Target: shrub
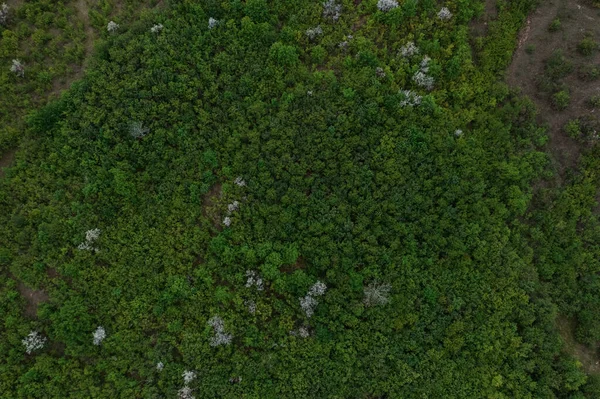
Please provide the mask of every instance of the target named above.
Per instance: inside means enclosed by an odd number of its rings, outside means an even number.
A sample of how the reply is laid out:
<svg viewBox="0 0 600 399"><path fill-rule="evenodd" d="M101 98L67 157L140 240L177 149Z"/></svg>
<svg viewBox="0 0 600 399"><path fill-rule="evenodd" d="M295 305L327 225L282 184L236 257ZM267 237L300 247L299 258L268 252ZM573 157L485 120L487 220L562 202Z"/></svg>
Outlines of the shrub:
<svg viewBox="0 0 600 399"><path fill-rule="evenodd" d="M581 132L580 123L578 119L574 119L567 122L564 127L564 130L567 135L572 138L578 138L581 134Z"/></svg>
<svg viewBox="0 0 600 399"><path fill-rule="evenodd" d="M563 110L566 109L570 102L570 97L569 93L565 90L561 90L553 95L552 98L552 103L555 108L559 110Z"/></svg>
<svg viewBox="0 0 600 399"><path fill-rule="evenodd" d="M555 50L546 62L545 69L545 75L552 80L556 80L564 77L571 73L573 69L573 64L566 58L561 50Z"/></svg>
<svg viewBox="0 0 600 399"><path fill-rule="evenodd" d="M555 18L550 24L548 28L548 29L550 32L554 32L558 31L561 27L561 22L559 18Z"/></svg>
<svg viewBox="0 0 600 399"><path fill-rule="evenodd" d="M593 81L597 80L600 76L600 70L597 66L591 65L585 65L581 66L578 72L578 76L581 80L588 81Z"/></svg>
<svg viewBox="0 0 600 399"><path fill-rule="evenodd" d="M525 51L526 53L531 55L534 51L535 49L535 45L533 44L528 44L525 49Z"/></svg>
<svg viewBox="0 0 600 399"><path fill-rule="evenodd" d="M315 46L311 51L311 55L312 61L316 64L320 64L324 62L326 58L327 54L326 50L321 46L319 45L320 46Z"/></svg>
<svg viewBox="0 0 600 399"><path fill-rule="evenodd" d="M285 45L280 42L276 42L271 46L270 53L271 58L275 60L279 64L283 66L290 66L296 64L298 61L298 55L294 46Z"/></svg>
<svg viewBox="0 0 600 399"><path fill-rule="evenodd" d="M585 56L591 56L598 47L598 45L590 36L586 37L577 45L577 49L579 53Z"/></svg>
<svg viewBox="0 0 600 399"><path fill-rule="evenodd" d="M596 108L600 107L600 95L594 95L596 96L592 96L588 101L589 105L595 108Z"/></svg>

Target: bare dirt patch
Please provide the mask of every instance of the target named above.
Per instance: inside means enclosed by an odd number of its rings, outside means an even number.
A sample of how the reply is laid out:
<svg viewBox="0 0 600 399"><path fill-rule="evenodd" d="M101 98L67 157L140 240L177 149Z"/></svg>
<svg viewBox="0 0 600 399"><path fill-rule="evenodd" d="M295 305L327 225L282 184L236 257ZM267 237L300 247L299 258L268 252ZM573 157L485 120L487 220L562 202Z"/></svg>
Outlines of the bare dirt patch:
<svg viewBox="0 0 600 399"><path fill-rule="evenodd" d="M17 289L21 295L26 301L25 314L26 315L32 318L37 318L37 309L40 303L46 302L50 299L47 293L41 290L36 290L31 288L27 286L23 283L18 280Z"/></svg>
<svg viewBox="0 0 600 399"><path fill-rule="evenodd" d="M299 256L295 263L290 265L284 265L280 267L280 272L285 273L292 273L297 270L301 270L305 269L307 265L306 264L305 259L301 256Z"/></svg>
<svg viewBox="0 0 600 399"><path fill-rule="evenodd" d="M222 183L216 183L207 194L205 194L203 202L203 215L210 220L212 224L216 229L221 230L221 213L219 210L221 205L222 191Z"/></svg>
<svg viewBox="0 0 600 399"><path fill-rule="evenodd" d="M496 0L485 0L484 7L484 11L480 17L474 20L470 23L470 27L472 36L477 37L484 36L487 34L488 26L489 22L497 18L498 12L496 5Z"/></svg>
<svg viewBox="0 0 600 399"><path fill-rule="evenodd" d="M49 267L47 270L47 276L50 278L59 278L61 277L59 273L55 268Z"/></svg>
<svg viewBox="0 0 600 399"><path fill-rule="evenodd" d="M564 126L569 120L593 113L586 104L590 97L600 93L600 80L590 82L581 80L576 72L584 65L598 65L600 61L600 53L587 58L577 52L577 44L589 33L596 40L600 39L600 10L593 8L583 1L551 0L547 2L541 2L537 10L530 15L519 37L518 47L514 53L512 62L506 73L506 80L509 85L518 89L533 100L539 111L539 122L549 125L549 151L553 159L555 168L561 176L567 169L576 167L582 146L564 132ZM573 71L562 79L562 84L568 89L571 99L566 110L558 111L551 105L550 94L541 90L539 80L543 76L546 63L555 50L561 50L567 59L574 64ZM561 27L556 32L549 32L549 26L555 18L559 18Z"/></svg>
<svg viewBox="0 0 600 399"><path fill-rule="evenodd" d="M13 162L15 157L16 149L11 149L6 152L0 156L0 178L4 177L5 173L4 168L11 166Z"/></svg>
<svg viewBox="0 0 600 399"><path fill-rule="evenodd" d="M560 335L564 342L564 350L581 362L584 371L589 374L600 374L600 357L598 345L591 347L583 345L577 342L574 336L575 325L575 321L559 314L556 320L555 325Z"/></svg>
<svg viewBox="0 0 600 399"><path fill-rule="evenodd" d="M352 25L352 31L355 32L358 30L366 23L367 17L366 15L362 15L364 16L360 16L356 22Z"/></svg>
<svg viewBox="0 0 600 399"><path fill-rule="evenodd" d="M86 55L84 59L84 63L83 68L87 67L87 62L91 54L93 49L94 39L96 35L91 25L89 18L89 7L86 0L79 0L74 4L77 10L81 20L83 23L86 36L85 41L85 45Z"/></svg>

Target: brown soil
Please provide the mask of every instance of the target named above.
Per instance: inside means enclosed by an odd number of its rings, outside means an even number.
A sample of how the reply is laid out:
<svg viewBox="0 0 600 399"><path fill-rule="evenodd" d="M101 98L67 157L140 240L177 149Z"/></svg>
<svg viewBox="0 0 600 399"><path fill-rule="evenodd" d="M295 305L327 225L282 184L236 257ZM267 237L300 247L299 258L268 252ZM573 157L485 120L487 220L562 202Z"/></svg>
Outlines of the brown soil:
<svg viewBox="0 0 600 399"><path fill-rule="evenodd" d="M558 331L564 342L564 350L582 363L582 367L585 372L589 374L600 374L600 362L599 349L598 345L591 347L583 345L577 342L574 336L575 325L575 321L559 314L555 323Z"/></svg>
<svg viewBox="0 0 600 399"><path fill-rule="evenodd" d="M357 21L353 24L352 28L351 28L353 32L356 32L358 30L366 23L367 17L366 15L362 15L364 16L360 16Z"/></svg>
<svg viewBox="0 0 600 399"><path fill-rule="evenodd" d="M21 295L26 301L25 315L35 319L37 316L37 309L40 303L48 301L49 297L47 293L41 290L35 290L27 286L23 283L17 280L18 282L17 289Z"/></svg>
<svg viewBox="0 0 600 399"><path fill-rule="evenodd" d="M496 0L485 0L484 7L484 11L482 15L478 18L473 20L470 25L471 32L472 36L476 37L485 36L487 33L488 27L488 23L493 20L497 17L498 13L496 5Z"/></svg>
<svg viewBox="0 0 600 399"><path fill-rule="evenodd" d="M3 169L10 166L13 162L15 157L16 149L11 149L6 152L0 156L0 178L4 177L5 173Z"/></svg>
<svg viewBox="0 0 600 399"><path fill-rule="evenodd" d="M49 267L47 270L47 276L50 278L60 278L60 274L58 272L55 268Z"/></svg>
<svg viewBox="0 0 600 399"><path fill-rule="evenodd" d="M221 230L222 228L221 214L219 210L221 201L220 200L222 196L222 184L217 182L205 196L203 202L203 215L211 221L213 225L216 229Z"/></svg>
<svg viewBox="0 0 600 399"><path fill-rule="evenodd" d="M285 273L292 273L297 270L301 270L306 268L306 263L303 257L299 256L297 260L294 264L288 265L284 265L280 267L280 272Z"/></svg>
<svg viewBox="0 0 600 399"><path fill-rule="evenodd" d="M538 9L530 15L519 37L518 47L514 53L512 62L506 73L506 80L509 85L520 90L534 101L539 112L539 122L549 125L549 151L553 159L555 169L562 175L568 169L576 166L581 150L581 145L564 133L563 126L568 121L591 113L585 102L592 96L600 93L600 81L586 82L578 78L577 71L581 65L599 65L600 54L590 57L584 57L577 52L576 47L586 33L592 34L596 40L600 39L600 19L599 10L591 7L587 3L567 0L551 0L541 3ZM558 111L552 107L549 93L542 93L539 89L537 81L543 74L546 61L556 49L562 50L566 58L574 63L574 70L562 80L569 89L571 98L570 105L564 111ZM551 22L558 17L561 22L561 30L551 33L548 29Z"/></svg>
<svg viewBox="0 0 600 399"><path fill-rule="evenodd" d="M87 66L87 62L92 52L94 43L95 33L91 25L89 18L89 7L86 0L79 0L74 4L77 10L84 25L86 35L85 46L86 51L86 55L84 59L83 70Z"/></svg>

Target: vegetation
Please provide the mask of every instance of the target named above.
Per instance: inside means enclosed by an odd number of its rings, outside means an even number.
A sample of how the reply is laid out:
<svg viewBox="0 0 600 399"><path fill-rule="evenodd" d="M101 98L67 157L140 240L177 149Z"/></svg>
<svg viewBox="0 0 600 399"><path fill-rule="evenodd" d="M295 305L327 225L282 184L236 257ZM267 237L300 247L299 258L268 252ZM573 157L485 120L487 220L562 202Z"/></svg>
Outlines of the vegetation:
<svg viewBox="0 0 600 399"><path fill-rule="evenodd" d="M558 17L554 19L553 19L548 28L549 31L552 32L556 32L560 30L561 28L561 22L559 18Z"/></svg>
<svg viewBox="0 0 600 399"><path fill-rule="evenodd" d="M477 42L474 58L466 27L483 10L480 1L449 2L442 7L433 1L249 1L171 1L161 10L129 11L138 18L116 18L109 1L90 11L90 24L101 33L90 68L57 99L38 109L41 102L0 103L3 121L14 106L28 117L2 133L4 148L19 142L16 161L0 180L0 358L0 396L14 398L241 398L594 398L600 396L600 382L583 371L581 363L565 352L554 322L559 313L577 319L576 339L589 345L600 340L599 225L593 210L600 165L595 145L584 155L580 171L565 186L533 189L540 180L553 181L544 129L536 124L534 107L497 80L510 60L518 30L532 5L528 0L504 2L486 37ZM12 87L12 100L38 86L41 67L36 58L7 51L5 61L17 56L23 61L27 83L10 74L8 61L1 85ZM559 55L549 63L548 76L565 76L573 69L565 67ZM48 298L33 304L22 292L45 293ZM23 4L19 10L44 6L41 1ZM68 56L54 53L57 66Z"/></svg>
<svg viewBox="0 0 600 399"><path fill-rule="evenodd" d="M552 102L554 107L559 110L563 110L568 107L568 106L570 102L570 96L567 90L563 90L556 92L552 97Z"/></svg>
<svg viewBox="0 0 600 399"><path fill-rule="evenodd" d="M594 40L592 37L587 36L577 45L577 49L579 53L585 56L590 56L597 50L598 46L598 45Z"/></svg>

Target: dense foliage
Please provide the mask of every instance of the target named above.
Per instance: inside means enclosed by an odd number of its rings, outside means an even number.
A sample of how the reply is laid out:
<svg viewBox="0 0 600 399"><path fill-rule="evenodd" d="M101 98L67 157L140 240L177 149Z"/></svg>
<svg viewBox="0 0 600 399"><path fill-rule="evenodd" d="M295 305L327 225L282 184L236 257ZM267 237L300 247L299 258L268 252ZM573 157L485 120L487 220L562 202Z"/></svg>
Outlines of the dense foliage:
<svg viewBox="0 0 600 399"><path fill-rule="evenodd" d="M16 163L0 181L0 264L3 270L1 289L0 392L7 398L152 398L156 397L303 398L594 398L600 391L576 360L561 352L561 340L553 325L558 310L582 319L578 335L589 342L600 339L596 245L599 228L592 212L596 183L592 154L587 174L563 191L549 189L532 211L533 182L550 177L544 130L536 125L531 104L513 95L496 77L509 62L515 35L531 5L527 0L504 3L487 37L477 42L474 61L467 26L484 9L479 1L405 1L383 7L377 0L312 2L307 0L171 2L162 13L146 12L135 22L105 33L89 71L56 101L30 115ZM18 283L47 292L49 300L39 304L36 317L24 317L25 299L19 295ZM587 234L577 233L583 217Z"/></svg>

